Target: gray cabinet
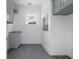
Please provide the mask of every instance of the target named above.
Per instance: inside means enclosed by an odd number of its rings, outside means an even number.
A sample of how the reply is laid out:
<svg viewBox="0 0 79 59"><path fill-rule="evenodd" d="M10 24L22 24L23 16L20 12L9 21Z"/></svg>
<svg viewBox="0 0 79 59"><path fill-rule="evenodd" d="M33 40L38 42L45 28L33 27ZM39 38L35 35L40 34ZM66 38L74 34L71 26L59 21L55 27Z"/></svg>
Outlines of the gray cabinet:
<svg viewBox="0 0 79 59"><path fill-rule="evenodd" d="M73 3L73 0L62 0L64 1L63 4L64 2L64 7L65 7Z"/></svg>
<svg viewBox="0 0 79 59"><path fill-rule="evenodd" d="M73 12L73 0L55 0L53 1L53 5L54 9L53 7L53 13L56 15L65 15L69 14Z"/></svg>
<svg viewBox="0 0 79 59"><path fill-rule="evenodd" d="M9 42L10 48L18 48L20 46L21 42L21 32L19 31L12 31L14 32L10 32L9 35Z"/></svg>
<svg viewBox="0 0 79 59"><path fill-rule="evenodd" d="M14 8L14 4L13 0L7 0L7 23L8 23L12 24L14 19L14 11L13 13Z"/></svg>

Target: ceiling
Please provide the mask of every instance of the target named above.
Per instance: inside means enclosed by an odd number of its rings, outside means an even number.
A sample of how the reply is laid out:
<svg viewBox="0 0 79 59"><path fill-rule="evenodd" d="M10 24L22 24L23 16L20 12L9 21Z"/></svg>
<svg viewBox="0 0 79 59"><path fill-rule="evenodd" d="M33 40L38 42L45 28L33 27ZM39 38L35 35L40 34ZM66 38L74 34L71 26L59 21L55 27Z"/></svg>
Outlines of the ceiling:
<svg viewBox="0 0 79 59"><path fill-rule="evenodd" d="M27 5L31 3L33 5L41 5L41 0L14 0L14 3L17 5Z"/></svg>

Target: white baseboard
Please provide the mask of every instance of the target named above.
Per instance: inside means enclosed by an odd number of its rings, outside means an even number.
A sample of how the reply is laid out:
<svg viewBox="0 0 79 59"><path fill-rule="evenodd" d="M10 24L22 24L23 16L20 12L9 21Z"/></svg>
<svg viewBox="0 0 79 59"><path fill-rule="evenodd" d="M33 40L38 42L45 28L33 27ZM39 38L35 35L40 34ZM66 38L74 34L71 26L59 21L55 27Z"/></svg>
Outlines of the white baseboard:
<svg viewBox="0 0 79 59"><path fill-rule="evenodd" d="M64 50L53 50L53 51L47 46L42 45L46 51L50 56L57 55L67 55L67 52Z"/></svg>
<svg viewBox="0 0 79 59"><path fill-rule="evenodd" d="M49 55L53 55L52 52L52 50L47 47L46 47L42 45L43 47Z"/></svg>

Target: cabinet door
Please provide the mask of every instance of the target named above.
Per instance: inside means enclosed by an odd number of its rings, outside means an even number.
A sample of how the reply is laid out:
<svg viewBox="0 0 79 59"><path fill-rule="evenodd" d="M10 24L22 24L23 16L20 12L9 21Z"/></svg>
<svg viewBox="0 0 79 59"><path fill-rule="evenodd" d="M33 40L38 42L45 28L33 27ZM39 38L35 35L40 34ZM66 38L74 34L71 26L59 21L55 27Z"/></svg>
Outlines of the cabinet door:
<svg viewBox="0 0 79 59"><path fill-rule="evenodd" d="M60 9L60 0L54 0L54 4L53 2L54 6L54 13L58 12Z"/></svg>
<svg viewBox="0 0 79 59"><path fill-rule="evenodd" d="M73 3L73 0L63 0L64 2L64 7L65 7Z"/></svg>

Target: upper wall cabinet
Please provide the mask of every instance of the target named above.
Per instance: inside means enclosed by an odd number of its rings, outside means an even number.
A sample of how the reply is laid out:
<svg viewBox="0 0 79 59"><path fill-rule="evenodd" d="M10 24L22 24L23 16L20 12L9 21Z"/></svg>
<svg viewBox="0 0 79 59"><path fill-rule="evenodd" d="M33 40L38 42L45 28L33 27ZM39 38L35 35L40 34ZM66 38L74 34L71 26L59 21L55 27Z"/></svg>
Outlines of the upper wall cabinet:
<svg viewBox="0 0 79 59"><path fill-rule="evenodd" d="M53 13L56 15L67 15L72 13L73 11L73 0L54 0L53 3Z"/></svg>
<svg viewBox="0 0 79 59"><path fill-rule="evenodd" d="M13 13L14 9L14 5L13 0L7 0L7 23L9 24L13 24L14 16L14 11Z"/></svg>

